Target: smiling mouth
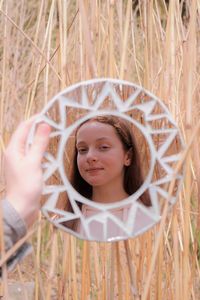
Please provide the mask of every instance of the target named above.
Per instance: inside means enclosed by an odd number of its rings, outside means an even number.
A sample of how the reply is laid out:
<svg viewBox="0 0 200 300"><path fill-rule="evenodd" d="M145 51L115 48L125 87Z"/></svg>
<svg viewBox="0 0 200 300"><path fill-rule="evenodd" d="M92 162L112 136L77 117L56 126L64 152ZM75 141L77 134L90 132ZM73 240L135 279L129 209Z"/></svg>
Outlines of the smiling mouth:
<svg viewBox="0 0 200 300"><path fill-rule="evenodd" d="M103 168L91 168L86 170L88 172L93 172L103 170Z"/></svg>

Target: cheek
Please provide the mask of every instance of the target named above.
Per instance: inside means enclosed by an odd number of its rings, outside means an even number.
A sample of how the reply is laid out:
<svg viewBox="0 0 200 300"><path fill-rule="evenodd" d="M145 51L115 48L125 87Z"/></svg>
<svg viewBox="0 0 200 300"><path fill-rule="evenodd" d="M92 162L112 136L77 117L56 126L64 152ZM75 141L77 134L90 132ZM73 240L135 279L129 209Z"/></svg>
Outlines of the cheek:
<svg viewBox="0 0 200 300"><path fill-rule="evenodd" d="M84 161L83 157L80 157L78 154L77 159L77 164L79 171L79 173L83 165Z"/></svg>
<svg viewBox="0 0 200 300"><path fill-rule="evenodd" d="M106 157L105 156L105 161L109 164L115 166L124 165L124 159L125 161L123 153L117 152L116 153L114 152L110 154Z"/></svg>
<svg viewBox="0 0 200 300"><path fill-rule="evenodd" d="M77 166L79 170L80 168L81 163L79 158L77 156Z"/></svg>

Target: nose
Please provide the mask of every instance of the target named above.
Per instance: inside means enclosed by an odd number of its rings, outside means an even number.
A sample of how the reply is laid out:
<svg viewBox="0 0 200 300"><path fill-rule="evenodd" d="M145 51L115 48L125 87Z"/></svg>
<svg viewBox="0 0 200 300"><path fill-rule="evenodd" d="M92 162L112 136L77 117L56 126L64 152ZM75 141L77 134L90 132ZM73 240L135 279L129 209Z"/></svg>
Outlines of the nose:
<svg viewBox="0 0 200 300"><path fill-rule="evenodd" d="M87 162L89 163L96 162L98 159L96 152L94 149L89 149L87 153Z"/></svg>

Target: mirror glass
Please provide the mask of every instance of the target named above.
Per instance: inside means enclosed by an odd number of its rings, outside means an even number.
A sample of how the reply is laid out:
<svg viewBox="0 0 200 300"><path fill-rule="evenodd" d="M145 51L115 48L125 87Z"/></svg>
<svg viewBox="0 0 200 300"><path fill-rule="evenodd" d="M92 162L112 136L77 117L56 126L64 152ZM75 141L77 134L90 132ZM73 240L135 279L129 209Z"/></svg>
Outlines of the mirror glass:
<svg viewBox="0 0 200 300"><path fill-rule="evenodd" d="M182 151L184 147L180 133L173 119L165 105L156 97L137 85L124 81L112 79L96 79L79 83L68 88L57 95L51 100L41 113L34 126L30 138L30 143L37 123L45 121L50 124L52 128L50 143L43 163L45 184L44 189L45 200L42 210L45 216L57 227L83 239L99 241L114 241L134 237L146 231L160 221L165 203L174 204L181 184L183 169L177 174L174 173L176 163L180 160ZM173 178L174 182L171 195L169 195L169 187Z"/></svg>

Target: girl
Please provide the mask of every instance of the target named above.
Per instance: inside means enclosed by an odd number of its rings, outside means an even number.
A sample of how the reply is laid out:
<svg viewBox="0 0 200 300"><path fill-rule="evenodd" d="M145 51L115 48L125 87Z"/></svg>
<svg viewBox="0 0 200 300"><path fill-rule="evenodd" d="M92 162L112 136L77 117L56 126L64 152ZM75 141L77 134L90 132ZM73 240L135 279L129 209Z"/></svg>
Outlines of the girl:
<svg viewBox="0 0 200 300"><path fill-rule="evenodd" d="M93 201L101 203L112 203L123 200L138 190L143 183L143 179L140 161L135 139L133 135L133 131L130 122L116 116L110 115L104 115L91 118L80 125L76 132L74 157L71 180L73 187L83 196ZM122 230L116 227L112 221L108 225L108 237L119 236L123 235ZM103 227L97 222L93 222L91 228L94 237L101 240ZM120 220L125 221L128 213L128 207L124 208L118 208L111 211ZM84 216L89 217L97 213L97 210L86 205L80 205ZM144 193L139 200L146 206L151 206L150 199L148 193ZM81 222L75 225L74 229L84 237L85 235Z"/></svg>
<svg viewBox="0 0 200 300"><path fill-rule="evenodd" d="M104 115L89 119L89 120L81 124L77 130L76 135L76 145L74 151L74 158L72 172L72 184L77 191L86 198L96 201L95 198L98 191L104 194L100 201L105 203L119 201L131 195L138 190L143 183L143 179L139 154L138 151L130 122L116 116L108 115ZM148 194L143 194L140 200L144 205L149 206L151 205ZM118 173L120 173L117 181L111 179L117 174L112 174L117 166L119 167ZM103 178L106 182L94 182L95 178L98 179L98 175L107 176ZM95 170L95 167L102 163L107 165L101 170ZM117 188L120 194L116 193L116 188ZM96 197L100 198L100 194ZM84 163L86 168L84 170ZM106 185L107 189L105 190Z"/></svg>

